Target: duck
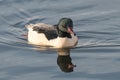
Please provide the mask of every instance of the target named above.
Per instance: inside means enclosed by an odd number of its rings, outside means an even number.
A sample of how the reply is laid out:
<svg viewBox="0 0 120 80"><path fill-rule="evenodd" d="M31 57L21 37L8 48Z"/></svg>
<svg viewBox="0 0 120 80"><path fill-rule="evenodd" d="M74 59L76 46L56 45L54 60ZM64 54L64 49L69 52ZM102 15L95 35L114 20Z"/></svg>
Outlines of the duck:
<svg viewBox="0 0 120 80"><path fill-rule="evenodd" d="M27 28L28 32L27 37L29 45L30 44L36 45L49 47L60 48L70 48L76 46L78 42L78 38L74 31L73 30L73 22L71 18L61 18L58 22L58 24L56 25L52 25L44 23L28 24L24 26Z"/></svg>

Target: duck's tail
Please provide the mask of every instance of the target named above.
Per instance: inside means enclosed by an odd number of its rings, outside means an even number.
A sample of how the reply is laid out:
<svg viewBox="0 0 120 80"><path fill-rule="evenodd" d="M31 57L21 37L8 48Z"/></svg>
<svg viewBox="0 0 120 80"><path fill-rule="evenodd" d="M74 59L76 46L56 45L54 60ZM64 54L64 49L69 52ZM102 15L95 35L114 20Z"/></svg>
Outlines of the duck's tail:
<svg viewBox="0 0 120 80"><path fill-rule="evenodd" d="M33 24L26 24L25 26L29 31L29 29L33 29L34 25L33 27Z"/></svg>

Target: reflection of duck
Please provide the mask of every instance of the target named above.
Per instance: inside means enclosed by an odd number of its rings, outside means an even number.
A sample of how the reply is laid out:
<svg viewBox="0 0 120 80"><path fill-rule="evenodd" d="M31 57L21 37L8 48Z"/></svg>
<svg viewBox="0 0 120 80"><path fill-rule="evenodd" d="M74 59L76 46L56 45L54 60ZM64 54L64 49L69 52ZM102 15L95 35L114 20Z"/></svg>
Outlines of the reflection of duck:
<svg viewBox="0 0 120 80"><path fill-rule="evenodd" d="M73 47L77 44L78 39L74 32L73 31L73 23L71 19L69 18L62 18L59 22L57 26L56 27L54 26L42 23L34 24L26 25L26 26L28 30L28 40L30 44L32 44L44 46L51 46L57 48Z"/></svg>
<svg viewBox="0 0 120 80"><path fill-rule="evenodd" d="M72 64L72 60L70 56L70 49L60 49L59 48L58 53L57 63L60 68L63 72L73 72L74 67L75 67L77 66Z"/></svg>

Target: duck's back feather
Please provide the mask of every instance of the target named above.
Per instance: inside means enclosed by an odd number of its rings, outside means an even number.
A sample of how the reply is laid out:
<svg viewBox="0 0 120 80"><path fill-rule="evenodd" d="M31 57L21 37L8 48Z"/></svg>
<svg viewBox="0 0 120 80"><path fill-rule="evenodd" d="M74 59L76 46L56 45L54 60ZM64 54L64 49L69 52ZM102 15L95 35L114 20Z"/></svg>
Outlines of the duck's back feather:
<svg viewBox="0 0 120 80"><path fill-rule="evenodd" d="M31 24L27 27L29 28L32 28L32 30L37 32L39 35L40 33L45 35L48 40L54 39L58 37L57 31L56 27L46 24L42 23L37 23L39 24ZM32 26L33 27L31 27L31 26Z"/></svg>

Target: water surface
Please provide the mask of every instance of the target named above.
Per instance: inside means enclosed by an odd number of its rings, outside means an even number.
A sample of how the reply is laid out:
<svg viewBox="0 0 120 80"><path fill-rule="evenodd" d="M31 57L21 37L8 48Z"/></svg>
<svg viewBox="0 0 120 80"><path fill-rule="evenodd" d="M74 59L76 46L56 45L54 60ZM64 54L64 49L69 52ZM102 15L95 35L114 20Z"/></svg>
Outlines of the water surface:
<svg viewBox="0 0 120 80"><path fill-rule="evenodd" d="M59 0L0 0L0 56L0 80L36 80L40 79L49 80L60 80L62 79L67 80L71 79L78 80L119 80L120 78L120 43L120 8L119 10L120 4L119 6L120 1L118 0L67 0L63 1ZM24 26L29 23L36 23L40 22L49 24L53 25L57 23L61 17L68 17L73 19L74 25L74 30L78 36L79 38L79 42L76 48L72 49L71 50L71 54L72 62L76 64L77 66L72 73L65 73L60 70L56 62L58 56L56 50L46 50L46 49L42 47L38 50L35 46L28 44L26 37L23 35L27 33L27 29Z"/></svg>

